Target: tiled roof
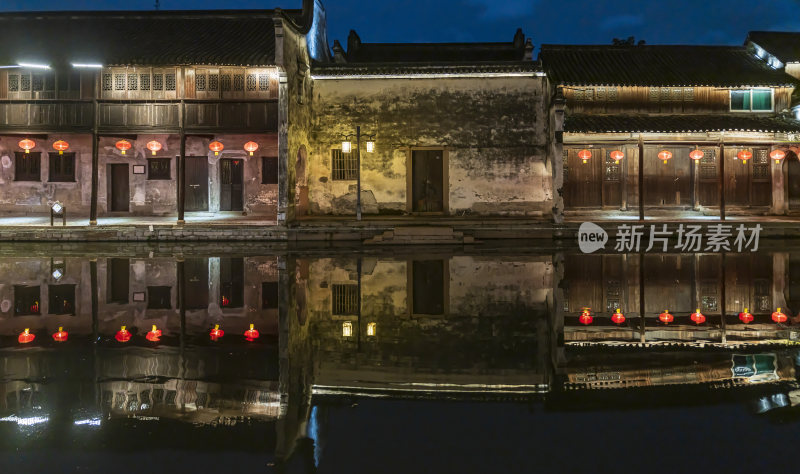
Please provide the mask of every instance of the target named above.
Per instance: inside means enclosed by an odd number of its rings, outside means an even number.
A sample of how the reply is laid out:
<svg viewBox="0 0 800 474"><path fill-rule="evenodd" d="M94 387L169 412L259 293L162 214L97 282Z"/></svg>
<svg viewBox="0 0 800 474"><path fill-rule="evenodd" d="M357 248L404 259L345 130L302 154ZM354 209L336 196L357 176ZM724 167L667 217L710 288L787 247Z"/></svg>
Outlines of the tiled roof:
<svg viewBox="0 0 800 474"><path fill-rule="evenodd" d="M781 71L773 69L750 53L743 47L715 46L678 46L666 45L616 46L594 45L583 46L571 45L543 45L539 56L545 71L557 84L570 85L662 86L709 86L726 87L749 86L775 86L793 84L795 79Z"/></svg>
<svg viewBox="0 0 800 474"><path fill-rule="evenodd" d="M756 31L749 32L747 40L752 42L761 47L784 63L789 62L796 62L800 61L800 32L778 32Z"/></svg>
<svg viewBox="0 0 800 474"><path fill-rule="evenodd" d="M732 114L702 115L606 115L584 114L570 114L565 117L564 131L572 133L628 133L632 132L653 133L677 133L731 131L750 132L777 132L800 133L800 121L779 117L770 117Z"/></svg>
<svg viewBox="0 0 800 474"><path fill-rule="evenodd" d="M274 10L212 11L155 11L33 12L0 14L0 64L16 64L21 62L50 64L69 63L100 63L106 65L187 65L191 64L224 65L274 65L275 43ZM295 11L289 11L287 15L297 15Z"/></svg>
<svg viewBox="0 0 800 474"><path fill-rule="evenodd" d="M447 63L516 61L522 61L524 54L524 48L515 46L511 41L507 43L400 43L396 44L388 43L362 43L356 48L347 49L346 60L351 63L398 62Z"/></svg>
<svg viewBox="0 0 800 474"><path fill-rule="evenodd" d="M404 75L449 74L493 74L516 73L534 73L541 70L537 63L530 61L525 62L514 62L483 64L440 64L410 63L374 63L370 64L328 63L315 63L312 67L313 74L323 76L340 76L344 77L361 76Z"/></svg>

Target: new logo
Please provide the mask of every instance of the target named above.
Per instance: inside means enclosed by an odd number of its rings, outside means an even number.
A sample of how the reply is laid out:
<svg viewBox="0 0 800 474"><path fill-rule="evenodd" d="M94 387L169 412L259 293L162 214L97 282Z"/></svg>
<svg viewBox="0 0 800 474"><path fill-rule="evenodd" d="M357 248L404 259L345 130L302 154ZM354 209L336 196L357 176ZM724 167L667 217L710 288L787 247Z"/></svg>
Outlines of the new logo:
<svg viewBox="0 0 800 474"><path fill-rule="evenodd" d="M580 250L584 253L591 253L603 248L608 241L608 235L606 231L596 224L589 222L585 222L580 225L578 232L578 242Z"/></svg>

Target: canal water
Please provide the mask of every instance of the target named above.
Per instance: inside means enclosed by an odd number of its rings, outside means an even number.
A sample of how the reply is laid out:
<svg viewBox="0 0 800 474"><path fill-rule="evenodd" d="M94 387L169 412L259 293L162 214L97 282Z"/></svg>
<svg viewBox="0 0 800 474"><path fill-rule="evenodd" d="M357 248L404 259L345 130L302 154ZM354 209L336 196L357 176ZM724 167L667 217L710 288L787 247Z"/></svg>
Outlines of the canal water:
<svg viewBox="0 0 800 474"><path fill-rule="evenodd" d="M291 250L256 246L102 245L7 245L0 249L0 472L284 472L288 473L489 472L787 472L795 463L791 445L800 433L800 250L777 242L756 253L579 254L573 251L514 247Z"/></svg>

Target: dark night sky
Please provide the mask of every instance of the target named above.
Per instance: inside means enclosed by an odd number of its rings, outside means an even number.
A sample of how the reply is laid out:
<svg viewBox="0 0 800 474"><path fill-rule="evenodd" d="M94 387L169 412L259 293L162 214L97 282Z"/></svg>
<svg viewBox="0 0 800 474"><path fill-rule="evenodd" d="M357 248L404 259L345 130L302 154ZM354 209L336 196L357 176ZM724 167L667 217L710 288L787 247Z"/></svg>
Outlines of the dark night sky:
<svg viewBox="0 0 800 474"><path fill-rule="evenodd" d="M648 0L406 0L328 0L323 2L328 13L329 40L338 39L344 44L349 30L356 29L364 42L387 42L510 41L517 27L521 27L537 46L543 43L610 43L611 38L634 36L651 44L690 43L723 44L742 44L748 30L798 30L797 20L790 19L800 17L800 0ZM155 0L0 0L0 10L152 9ZM162 9L265 8L300 8L302 0L162 0Z"/></svg>

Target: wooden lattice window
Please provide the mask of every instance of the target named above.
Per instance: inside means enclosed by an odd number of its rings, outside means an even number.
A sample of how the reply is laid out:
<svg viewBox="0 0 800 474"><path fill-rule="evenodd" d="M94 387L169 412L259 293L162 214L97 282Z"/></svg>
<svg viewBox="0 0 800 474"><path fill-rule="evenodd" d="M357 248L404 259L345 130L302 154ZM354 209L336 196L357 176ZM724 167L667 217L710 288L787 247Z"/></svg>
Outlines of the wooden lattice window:
<svg viewBox="0 0 800 474"><path fill-rule="evenodd" d="M609 155L611 151L606 151L605 158L605 169L604 180L608 182L616 182L620 181L621 175L621 165Z"/></svg>
<svg viewBox="0 0 800 474"><path fill-rule="evenodd" d="M649 100L652 101L658 101L659 99L659 88L657 87L650 87L649 90Z"/></svg>
<svg viewBox="0 0 800 474"><path fill-rule="evenodd" d="M229 74L223 74L220 79L221 81L221 91L226 92L232 91L231 90L232 86L232 82L231 75Z"/></svg>
<svg viewBox="0 0 800 474"><path fill-rule="evenodd" d="M702 149L704 156L701 158L699 166L699 177L702 179L716 179L717 175L716 150L714 149Z"/></svg>
<svg viewBox="0 0 800 474"><path fill-rule="evenodd" d="M694 88L685 88L683 92L683 100L689 102L695 101L694 100Z"/></svg>
<svg viewBox="0 0 800 474"><path fill-rule="evenodd" d="M24 92L28 92L31 91L31 78L30 74L21 74L20 79L21 79L21 83L20 90Z"/></svg>
<svg viewBox="0 0 800 474"><path fill-rule="evenodd" d="M60 154L57 152L49 152L49 182L75 182L75 152L67 152Z"/></svg>
<svg viewBox="0 0 800 474"><path fill-rule="evenodd" d="M606 88L604 87L599 87L597 88L596 89L596 99L599 101L605 101L607 96L606 93Z"/></svg>
<svg viewBox="0 0 800 474"><path fill-rule="evenodd" d="M357 315L359 311L358 304L358 284L332 284L332 315Z"/></svg>
<svg viewBox="0 0 800 474"><path fill-rule="evenodd" d="M41 152L31 152L27 153L21 152L15 152L15 181L41 181L41 175L40 171L41 167Z"/></svg>
<svg viewBox="0 0 800 474"><path fill-rule="evenodd" d="M255 74L248 74L247 77L247 91L255 91L257 86L257 75Z"/></svg>
<svg viewBox="0 0 800 474"><path fill-rule="evenodd" d="M32 77L32 90L35 92L40 92L44 90L44 78L42 74L33 74Z"/></svg>
<svg viewBox="0 0 800 474"><path fill-rule="evenodd" d="M217 74L209 74L208 77L208 91L214 91L212 92L218 91L219 87L219 75Z"/></svg>
<svg viewBox="0 0 800 474"><path fill-rule="evenodd" d="M681 88L673 88L671 92L671 100L674 101L681 101L683 97L683 89Z"/></svg>
<svg viewBox="0 0 800 474"><path fill-rule="evenodd" d="M164 75L165 89L167 91L175 91L176 89L176 74L174 73L167 73Z"/></svg>
<svg viewBox="0 0 800 474"><path fill-rule="evenodd" d="M154 73L153 76L153 90L155 91L159 91L163 90L164 86L164 74L162 73Z"/></svg>
<svg viewBox="0 0 800 474"><path fill-rule="evenodd" d="M244 91L244 75L242 74L235 74L233 78L233 90L236 91Z"/></svg>
<svg viewBox="0 0 800 474"><path fill-rule="evenodd" d="M759 312L768 312L772 309L770 290L770 284L768 280L764 279L755 279L753 283L754 291L754 309Z"/></svg>
<svg viewBox="0 0 800 474"><path fill-rule="evenodd" d="M128 74L127 77L127 87L129 91L135 91L139 89L138 84L138 74Z"/></svg>
<svg viewBox="0 0 800 474"><path fill-rule="evenodd" d="M259 74L258 77L258 85L259 91L265 92L264 91L269 91L269 76L266 74Z"/></svg>
<svg viewBox="0 0 800 474"><path fill-rule="evenodd" d="M105 91L111 91L113 82L112 81L112 74L108 73L104 73L103 75L102 73L102 90Z"/></svg>
<svg viewBox="0 0 800 474"><path fill-rule="evenodd" d="M594 89L586 89L584 92L584 100L587 101L593 101L595 98L595 93Z"/></svg>
<svg viewBox="0 0 800 474"><path fill-rule="evenodd" d="M195 89L198 91L205 91L206 89L206 75L204 74L196 74L195 79Z"/></svg>
<svg viewBox="0 0 800 474"><path fill-rule="evenodd" d="M335 149L331 150L332 162L332 180L353 180L357 179L358 170L357 169L357 162L355 153L344 153L340 150Z"/></svg>
<svg viewBox="0 0 800 474"><path fill-rule="evenodd" d="M144 73L140 75L139 82L139 86L140 90L145 91L149 91L150 89L151 82L151 78L150 74Z"/></svg>
<svg viewBox="0 0 800 474"><path fill-rule="evenodd" d="M618 91L617 87L609 87L607 91L607 100L610 102L617 101L618 99Z"/></svg>
<svg viewBox="0 0 800 474"><path fill-rule="evenodd" d="M585 90L583 89L574 89L574 97L576 101L583 101L585 97Z"/></svg>
<svg viewBox="0 0 800 474"><path fill-rule="evenodd" d="M614 312L617 308L621 308L620 304L621 300L621 282L618 280L606 280L606 311L610 312Z"/></svg>
<svg viewBox="0 0 800 474"><path fill-rule="evenodd" d="M770 170L768 150L763 148L761 148L754 150L752 174L752 178L755 180L764 181L770 181Z"/></svg>
<svg viewBox="0 0 800 474"><path fill-rule="evenodd" d="M119 91L124 91L125 89L126 81L126 75L121 73L116 73L118 74L114 74L114 90Z"/></svg>
<svg viewBox="0 0 800 474"><path fill-rule="evenodd" d="M9 92L18 92L20 88L20 75L16 74L10 74L8 77L8 88Z"/></svg>

